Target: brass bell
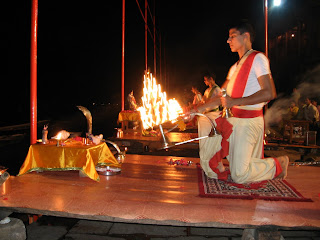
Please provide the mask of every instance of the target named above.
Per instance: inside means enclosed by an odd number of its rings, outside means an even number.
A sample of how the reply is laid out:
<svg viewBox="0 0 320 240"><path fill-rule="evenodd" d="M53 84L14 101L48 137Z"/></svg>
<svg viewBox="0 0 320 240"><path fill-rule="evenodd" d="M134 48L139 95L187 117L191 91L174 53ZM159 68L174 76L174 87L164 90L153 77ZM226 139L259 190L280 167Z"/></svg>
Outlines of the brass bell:
<svg viewBox="0 0 320 240"><path fill-rule="evenodd" d="M233 114L230 108L228 108L224 107L222 113L222 118L226 118L233 117ZM221 89L222 91L222 97L226 97L227 96L226 89Z"/></svg>

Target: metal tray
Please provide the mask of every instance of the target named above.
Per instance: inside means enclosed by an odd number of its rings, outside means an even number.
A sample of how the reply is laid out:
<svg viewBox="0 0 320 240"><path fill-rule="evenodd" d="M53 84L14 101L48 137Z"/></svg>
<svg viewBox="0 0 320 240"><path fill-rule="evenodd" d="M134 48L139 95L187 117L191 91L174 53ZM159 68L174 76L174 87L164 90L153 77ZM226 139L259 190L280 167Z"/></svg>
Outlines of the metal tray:
<svg viewBox="0 0 320 240"><path fill-rule="evenodd" d="M99 175L104 175L108 176L117 175L121 173L121 168L106 166L100 166L96 167L96 170Z"/></svg>

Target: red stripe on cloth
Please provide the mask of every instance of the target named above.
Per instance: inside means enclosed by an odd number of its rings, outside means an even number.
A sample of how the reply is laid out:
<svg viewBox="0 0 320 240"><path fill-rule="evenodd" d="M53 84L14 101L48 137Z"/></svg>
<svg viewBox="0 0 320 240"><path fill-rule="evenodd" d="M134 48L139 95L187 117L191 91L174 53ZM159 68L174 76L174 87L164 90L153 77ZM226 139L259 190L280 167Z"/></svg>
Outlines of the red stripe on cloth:
<svg viewBox="0 0 320 240"><path fill-rule="evenodd" d="M265 155L264 154L264 147L266 143L265 136L266 136L265 131L265 120L264 122L264 126L263 130L264 128L263 141L262 139L263 142L261 152L262 150L261 158L263 159Z"/></svg>
<svg viewBox="0 0 320 240"><path fill-rule="evenodd" d="M228 140L232 132L232 124L229 123L226 118L222 118L220 115L220 117L216 119L217 127L216 127L222 136L221 146L221 150L216 153L211 159L209 163L210 168L218 175L218 179L227 180L228 176L229 173L230 175L230 171L227 171L221 172L217 169L218 163L229 154L229 144Z"/></svg>
<svg viewBox="0 0 320 240"><path fill-rule="evenodd" d="M282 172L282 168L280 164L278 159L277 158L273 158L275 162L276 168L276 172L274 178L275 178Z"/></svg>
<svg viewBox="0 0 320 240"><path fill-rule="evenodd" d="M252 65L254 58L259 52L258 51L254 51L248 56L242 65L237 75L233 87L234 85L231 96L233 98L241 98L243 95L245 87L247 83L248 78Z"/></svg>
<svg viewBox="0 0 320 240"><path fill-rule="evenodd" d="M234 117L241 118L253 118L261 116L263 116L263 112L262 108L261 110L247 110L236 108L232 108L231 110L234 116Z"/></svg>

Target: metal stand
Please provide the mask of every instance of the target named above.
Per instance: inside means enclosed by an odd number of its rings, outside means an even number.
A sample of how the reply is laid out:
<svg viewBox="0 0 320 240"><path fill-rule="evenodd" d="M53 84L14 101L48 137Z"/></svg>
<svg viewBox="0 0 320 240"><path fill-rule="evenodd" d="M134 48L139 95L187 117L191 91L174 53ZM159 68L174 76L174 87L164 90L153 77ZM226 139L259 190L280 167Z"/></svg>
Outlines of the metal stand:
<svg viewBox="0 0 320 240"><path fill-rule="evenodd" d="M167 149L176 146L191 142L209 137L213 137L221 134L217 131L217 130L213 122L209 117L204 114L200 113L193 113L189 116L196 115L201 116L207 118L210 123L212 127L212 128L208 136L205 136L199 137L181 142L175 143L170 143L170 142L167 137L166 137L161 124L159 126L160 131L163 141L163 146L159 149ZM179 125L177 124L172 128L167 131L167 133L171 131L177 127ZM187 117L183 118L186 119L187 119Z"/></svg>

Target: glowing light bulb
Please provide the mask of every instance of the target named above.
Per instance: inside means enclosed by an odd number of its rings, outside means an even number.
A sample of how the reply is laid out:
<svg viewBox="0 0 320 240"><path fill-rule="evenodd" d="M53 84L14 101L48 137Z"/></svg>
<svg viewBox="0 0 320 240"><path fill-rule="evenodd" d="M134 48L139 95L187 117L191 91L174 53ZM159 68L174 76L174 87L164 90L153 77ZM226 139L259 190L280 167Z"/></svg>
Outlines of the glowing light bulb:
<svg viewBox="0 0 320 240"><path fill-rule="evenodd" d="M280 6L281 4L281 0L274 0L274 6Z"/></svg>

